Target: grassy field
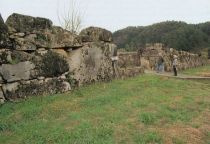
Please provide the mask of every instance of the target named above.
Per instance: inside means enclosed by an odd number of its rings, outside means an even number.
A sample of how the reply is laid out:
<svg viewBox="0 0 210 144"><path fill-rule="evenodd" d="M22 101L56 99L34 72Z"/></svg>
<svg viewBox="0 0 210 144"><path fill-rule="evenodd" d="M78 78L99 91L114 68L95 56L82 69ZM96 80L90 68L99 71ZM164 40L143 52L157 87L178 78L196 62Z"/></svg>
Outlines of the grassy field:
<svg viewBox="0 0 210 144"><path fill-rule="evenodd" d="M206 65L208 66L202 66L197 68L193 68L186 70L182 72L183 74L192 75L201 76L205 76L210 77L210 65Z"/></svg>
<svg viewBox="0 0 210 144"><path fill-rule="evenodd" d="M7 103L0 107L0 143L3 144L136 144L162 144L210 144L210 84L192 81L188 81L173 79L146 74L146 75L136 77L125 80L117 80L107 83L98 83L90 86L86 86L68 93L42 97L33 97L18 103Z"/></svg>

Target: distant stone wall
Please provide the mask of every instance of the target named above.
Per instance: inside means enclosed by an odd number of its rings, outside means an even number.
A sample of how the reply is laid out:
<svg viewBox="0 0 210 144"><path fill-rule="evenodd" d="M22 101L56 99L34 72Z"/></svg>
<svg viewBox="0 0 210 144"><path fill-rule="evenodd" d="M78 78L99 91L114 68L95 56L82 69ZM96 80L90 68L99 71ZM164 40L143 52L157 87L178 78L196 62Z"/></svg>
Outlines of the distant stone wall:
<svg viewBox="0 0 210 144"><path fill-rule="evenodd" d="M130 67L141 66L140 56L136 53L138 52L119 52L118 55L119 59L118 62L118 66L122 68Z"/></svg>
<svg viewBox="0 0 210 144"><path fill-rule="evenodd" d="M115 46L112 42L112 33L102 28L90 27L84 30L78 35L73 34L57 26L53 26L50 20L43 18L38 18L17 14L11 14L5 24L0 15L0 92L0 103L2 103L6 100L15 100L19 98L25 98L29 96L38 95L59 93L69 91L75 86L80 86L88 83L92 83L98 81L107 81L113 79L113 70L111 56L112 58L112 50Z"/></svg>
<svg viewBox="0 0 210 144"><path fill-rule="evenodd" d="M178 51L172 48L168 48L163 45L164 44L158 43L154 43L156 44L147 44L142 54L141 59L142 66L146 68L147 69L155 70L155 69L159 54L160 54L163 56L165 63L164 62L165 67L165 71L172 71L172 65L173 55L177 55L178 57L178 64L179 62L178 69L181 70L201 66L207 64L207 62L208 62L206 57L199 56L199 55L183 51Z"/></svg>
<svg viewBox="0 0 210 144"><path fill-rule="evenodd" d="M141 67L141 63L140 56L137 52L119 52L118 55L119 60L118 61L117 66L118 64L119 75L121 78L128 77L130 77L138 75L144 73L144 69L145 68Z"/></svg>

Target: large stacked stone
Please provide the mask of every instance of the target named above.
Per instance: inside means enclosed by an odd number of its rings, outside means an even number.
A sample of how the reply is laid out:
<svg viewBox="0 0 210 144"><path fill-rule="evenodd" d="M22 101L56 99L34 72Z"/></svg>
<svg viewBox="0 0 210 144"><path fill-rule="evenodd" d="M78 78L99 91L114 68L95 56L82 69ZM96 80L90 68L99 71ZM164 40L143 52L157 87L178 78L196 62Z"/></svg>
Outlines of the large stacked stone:
<svg viewBox="0 0 210 144"><path fill-rule="evenodd" d="M34 17L17 14L13 14L7 18L6 24L8 27L10 35L10 39L13 39L15 42L15 48L16 50L29 51L41 50L42 51L46 49L48 49L66 48L66 49L74 47L81 47L82 45L81 41L78 36L71 33L70 32L63 29L61 27L53 26L51 21L49 19L41 18L36 18Z"/></svg>
<svg viewBox="0 0 210 144"><path fill-rule="evenodd" d="M112 32L111 34L111 32L101 28L94 27L90 27L86 29L85 29L80 32L80 36L82 37L82 41L85 42L91 42L96 41L94 42L98 41L109 42L107 43L112 42L113 42Z"/></svg>
<svg viewBox="0 0 210 144"><path fill-rule="evenodd" d="M11 48L12 46L12 42L9 40L8 29L5 23L4 22L2 16L1 18L1 13L0 16L0 48L9 47Z"/></svg>
<svg viewBox="0 0 210 144"><path fill-rule="evenodd" d="M104 29L95 27L90 27L81 31L80 36L81 40L82 38L83 46L82 48L72 50L69 54L68 60L70 67L70 72L75 80L77 81L79 86L85 84L94 82L99 81L107 81L112 79L113 77L113 73L111 60L112 50L115 46L112 42L112 37L111 32L108 31Z"/></svg>
<svg viewBox="0 0 210 144"><path fill-rule="evenodd" d="M0 16L0 93L0 102L2 103L6 100L14 100L18 98L24 98L30 96L37 95L50 94L68 91L74 86L79 86L87 83L91 83L97 81L106 81L113 78L112 71L111 54L112 50L115 46L112 42L112 33L104 29L92 27L83 30L80 35L76 35L59 27L54 26L50 20L43 18L38 18L17 14L12 14L7 20L5 24Z"/></svg>

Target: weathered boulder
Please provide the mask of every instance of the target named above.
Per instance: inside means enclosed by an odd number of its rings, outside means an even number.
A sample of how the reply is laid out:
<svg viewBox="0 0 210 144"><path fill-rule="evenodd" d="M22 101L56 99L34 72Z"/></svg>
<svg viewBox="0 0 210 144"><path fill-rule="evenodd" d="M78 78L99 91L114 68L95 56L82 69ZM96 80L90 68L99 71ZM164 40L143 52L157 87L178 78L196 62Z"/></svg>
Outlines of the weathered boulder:
<svg viewBox="0 0 210 144"><path fill-rule="evenodd" d="M81 38L82 36L82 41L85 42L101 41L108 42L112 42L113 40L112 33L109 31L101 28L95 27L91 27L87 28L83 30L80 33Z"/></svg>
<svg viewBox="0 0 210 144"><path fill-rule="evenodd" d="M140 56L135 52L121 52L123 53L118 53L119 60L118 61L118 66L121 68L132 67L139 66L141 65Z"/></svg>
<svg viewBox="0 0 210 144"><path fill-rule="evenodd" d="M23 51L19 51L15 50L11 51L7 49L1 49L0 52L0 65L5 64L16 64L20 62L29 61L33 60L35 57L34 55Z"/></svg>
<svg viewBox="0 0 210 144"><path fill-rule="evenodd" d="M67 52L63 49L53 49L53 52L57 53L66 58L68 57L68 52Z"/></svg>
<svg viewBox="0 0 210 144"><path fill-rule="evenodd" d="M3 78L2 77L1 75L0 78L0 84L3 84L4 82Z"/></svg>
<svg viewBox="0 0 210 144"><path fill-rule="evenodd" d="M52 49L60 48L79 47L83 46L82 45L80 37L68 31L63 29L60 27L53 26L51 29L48 29L44 31L35 31L34 33L26 35L24 38L15 37L15 40L20 47L19 50L36 50L36 48L54 48Z"/></svg>
<svg viewBox="0 0 210 144"><path fill-rule="evenodd" d="M24 61L26 62L22 62L15 64L3 64L0 68L0 72L4 80L6 80L8 82L12 82L20 80L27 80L31 79L31 72L35 67L35 65L29 61Z"/></svg>
<svg viewBox="0 0 210 144"><path fill-rule="evenodd" d="M9 100L14 100L20 98L26 98L30 96L39 96L49 94L53 94L63 92L65 92L71 89L71 87L69 83L65 81L55 78L49 78L46 80L41 80L33 79L35 80L25 81L21 82L21 84L16 82L16 83L9 84L3 85L3 89L5 94L5 97Z"/></svg>
<svg viewBox="0 0 210 144"><path fill-rule="evenodd" d="M19 83L17 82L14 83L10 83L2 85L2 88L5 95L4 95L6 99L10 99L10 95L13 95L11 94L16 95L15 91L16 93L16 89L17 91L19 87Z"/></svg>
<svg viewBox="0 0 210 144"><path fill-rule="evenodd" d="M82 42L80 37L68 31L63 29L60 27L53 26L52 31L53 32L49 33L50 43L50 48L61 48L82 47Z"/></svg>
<svg viewBox="0 0 210 144"><path fill-rule="evenodd" d="M4 103L5 102L5 98L2 90L0 88L0 105Z"/></svg>
<svg viewBox="0 0 210 144"><path fill-rule="evenodd" d="M9 39L8 33L8 29L4 22L2 16L1 18L1 13L0 16L0 48L8 48L12 47L12 44L10 40Z"/></svg>
<svg viewBox="0 0 210 144"><path fill-rule="evenodd" d="M35 44L31 41L27 39L23 38L17 38L15 39L16 45L15 49L21 51L19 50L24 51L35 51L37 48Z"/></svg>
<svg viewBox="0 0 210 144"><path fill-rule="evenodd" d="M34 59L34 55L23 51L13 50L11 53L11 60L19 62L30 61Z"/></svg>
<svg viewBox="0 0 210 144"><path fill-rule="evenodd" d="M3 19L0 14L0 45L1 49L3 47L5 47L5 41L6 41L8 37L7 32L8 31L7 27L4 23Z"/></svg>
<svg viewBox="0 0 210 144"><path fill-rule="evenodd" d="M34 17L23 15L15 13L13 13L13 14L9 16L6 22L6 24L8 27L10 32L16 32L29 33L33 33L34 31L38 31L42 30L49 29L52 27L52 21L48 19L44 18Z"/></svg>
<svg viewBox="0 0 210 144"><path fill-rule="evenodd" d="M9 63L9 62L11 59L11 51L9 51L5 49L1 49L0 52L0 65Z"/></svg>
<svg viewBox="0 0 210 144"><path fill-rule="evenodd" d="M65 81L63 82L62 83L62 92L66 92L71 90L71 87L69 83Z"/></svg>
<svg viewBox="0 0 210 144"><path fill-rule="evenodd" d="M55 48L53 49L60 48L68 48L81 47L82 45L81 37L78 36L68 31L56 26L52 26L52 22L50 20L42 18L36 18L34 17L17 14L12 14L7 20L7 24L9 28L10 36L10 38L14 40L15 42L15 48L16 50L27 51L34 51L40 48Z"/></svg>
<svg viewBox="0 0 210 144"><path fill-rule="evenodd" d="M82 48L74 50L69 54L68 62L70 66L70 72L73 76L73 77L78 83L78 85L82 85L87 83L91 83L97 81L106 81L111 80L113 75L111 57L110 58L111 53L110 49L109 44L100 43L96 42L98 43L92 42L94 43L89 43L82 47Z"/></svg>

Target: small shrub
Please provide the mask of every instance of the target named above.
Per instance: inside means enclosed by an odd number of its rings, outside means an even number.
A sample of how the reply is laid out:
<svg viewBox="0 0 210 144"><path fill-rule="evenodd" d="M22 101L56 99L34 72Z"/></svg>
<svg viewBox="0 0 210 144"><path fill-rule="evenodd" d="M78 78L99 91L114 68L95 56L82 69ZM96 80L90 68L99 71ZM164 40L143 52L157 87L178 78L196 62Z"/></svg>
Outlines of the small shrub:
<svg viewBox="0 0 210 144"><path fill-rule="evenodd" d="M42 75L45 76L51 77L58 76L68 71L69 70L69 66L67 62L64 57L63 57L56 53L51 51L47 51L49 52L45 54L42 59L41 69L42 71Z"/></svg>

